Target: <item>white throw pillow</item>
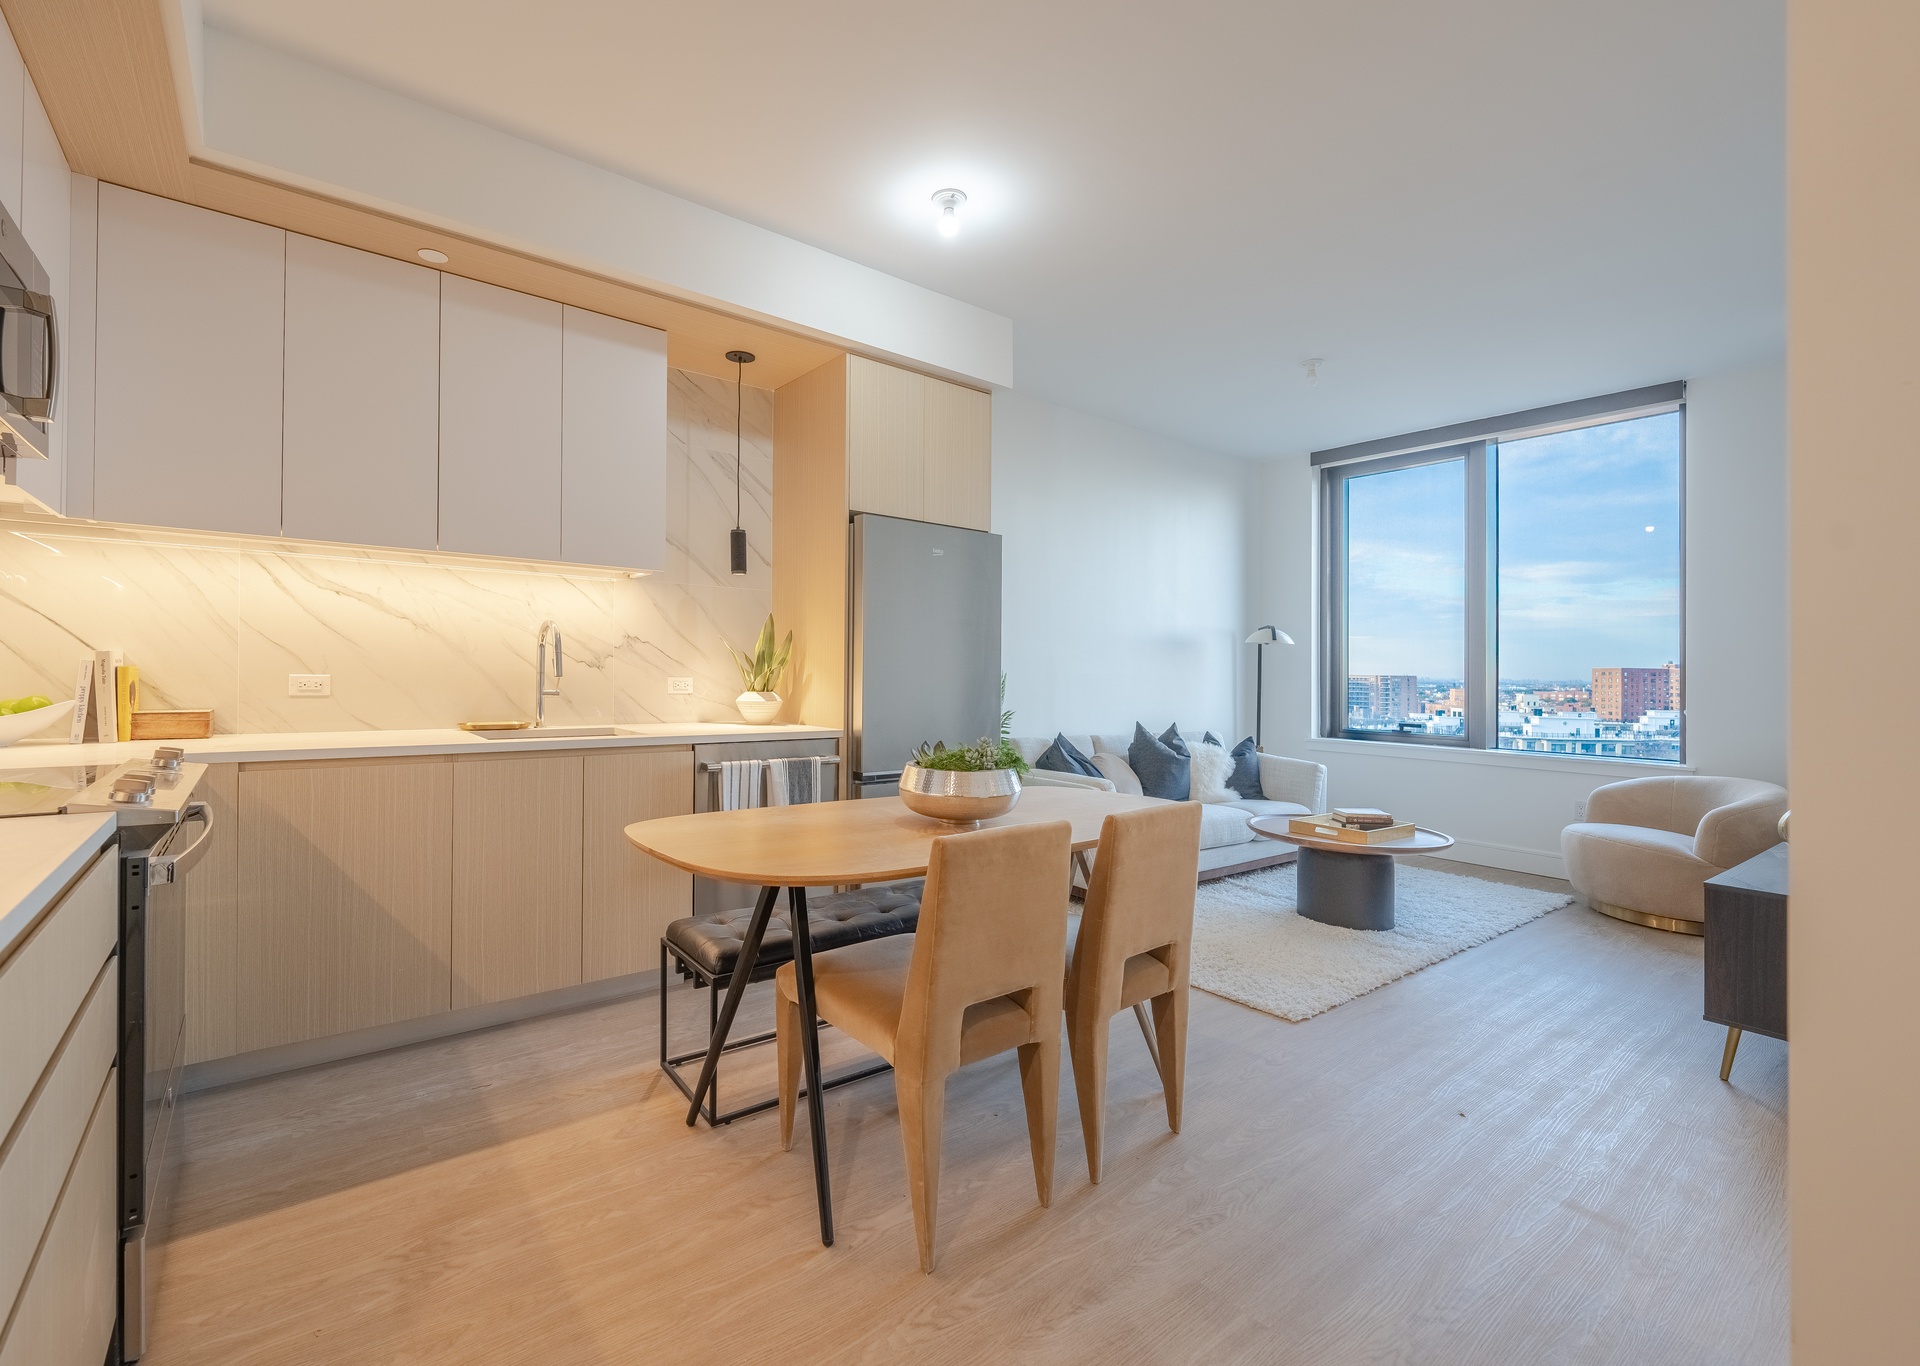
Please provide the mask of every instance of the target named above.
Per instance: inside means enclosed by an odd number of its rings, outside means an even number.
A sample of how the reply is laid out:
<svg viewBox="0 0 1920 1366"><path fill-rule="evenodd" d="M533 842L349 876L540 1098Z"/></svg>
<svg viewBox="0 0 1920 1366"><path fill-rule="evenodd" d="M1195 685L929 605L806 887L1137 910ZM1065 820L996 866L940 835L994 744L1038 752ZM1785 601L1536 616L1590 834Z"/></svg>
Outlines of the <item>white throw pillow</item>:
<svg viewBox="0 0 1920 1366"><path fill-rule="evenodd" d="M1240 799L1240 794L1227 784L1234 770L1234 759L1223 746L1200 741L1190 744L1190 792L1192 800L1212 804L1230 803Z"/></svg>
<svg viewBox="0 0 1920 1366"><path fill-rule="evenodd" d="M1090 757L1103 776L1113 783L1117 793L1129 795L1144 795L1142 785L1125 757L1097 747Z"/></svg>

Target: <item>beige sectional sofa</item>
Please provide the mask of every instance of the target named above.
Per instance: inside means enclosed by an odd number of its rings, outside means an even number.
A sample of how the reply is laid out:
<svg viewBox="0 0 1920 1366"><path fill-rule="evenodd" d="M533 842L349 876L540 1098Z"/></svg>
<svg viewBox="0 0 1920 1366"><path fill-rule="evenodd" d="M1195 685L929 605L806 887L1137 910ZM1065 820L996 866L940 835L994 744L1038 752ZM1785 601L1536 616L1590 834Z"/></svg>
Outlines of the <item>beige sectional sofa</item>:
<svg viewBox="0 0 1920 1366"><path fill-rule="evenodd" d="M1265 753L1259 754L1262 797L1202 806L1200 877L1205 880L1293 859L1295 846L1264 839L1247 825L1256 816L1315 814L1325 810L1327 773L1323 764ZM1099 790L1140 792L1139 783L1125 760L1132 735L1067 735L1068 740L1108 775L1098 778L1038 769L1032 770L1025 781L1031 785L1077 786ZM1016 739L1012 742L1030 764L1052 744L1053 736Z"/></svg>

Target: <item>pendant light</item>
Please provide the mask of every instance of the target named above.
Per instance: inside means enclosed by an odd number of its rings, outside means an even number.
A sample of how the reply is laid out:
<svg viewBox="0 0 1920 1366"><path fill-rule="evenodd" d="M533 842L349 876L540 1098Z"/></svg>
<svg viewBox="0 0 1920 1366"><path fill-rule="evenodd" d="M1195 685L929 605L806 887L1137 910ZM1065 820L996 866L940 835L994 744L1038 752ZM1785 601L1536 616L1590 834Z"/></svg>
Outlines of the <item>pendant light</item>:
<svg viewBox="0 0 1920 1366"><path fill-rule="evenodd" d="M736 364L736 524L730 535L731 572L736 575L747 574L747 537L742 523L742 422L743 366L756 360L753 353L742 350L732 350L726 353L726 359Z"/></svg>

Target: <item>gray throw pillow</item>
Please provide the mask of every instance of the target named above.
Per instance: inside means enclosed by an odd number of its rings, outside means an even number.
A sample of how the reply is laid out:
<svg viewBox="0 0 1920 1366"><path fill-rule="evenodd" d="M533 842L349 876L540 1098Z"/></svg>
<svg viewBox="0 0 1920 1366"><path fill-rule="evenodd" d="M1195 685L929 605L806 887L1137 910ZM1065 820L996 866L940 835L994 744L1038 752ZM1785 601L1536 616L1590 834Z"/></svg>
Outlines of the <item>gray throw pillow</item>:
<svg viewBox="0 0 1920 1366"><path fill-rule="evenodd" d="M1145 795L1171 800L1184 801L1190 797L1190 758L1176 731L1170 727L1171 744L1166 737L1156 738L1136 722L1136 730L1128 752L1128 763L1138 777ZM1174 742L1180 744L1177 751L1173 746Z"/></svg>
<svg viewBox="0 0 1920 1366"><path fill-rule="evenodd" d="M1054 742L1034 761L1033 768L1098 778L1103 776L1089 757L1084 754L1061 733L1057 733Z"/></svg>
<svg viewBox="0 0 1920 1366"><path fill-rule="evenodd" d="M1179 734L1176 723L1170 725L1167 730L1159 737L1159 741L1180 755L1190 757L1190 752L1184 738Z"/></svg>
<svg viewBox="0 0 1920 1366"><path fill-rule="evenodd" d="M1249 736L1234 746L1229 752L1234 761L1234 768L1227 785L1240 794L1243 799L1259 800L1264 799L1257 748L1253 737Z"/></svg>

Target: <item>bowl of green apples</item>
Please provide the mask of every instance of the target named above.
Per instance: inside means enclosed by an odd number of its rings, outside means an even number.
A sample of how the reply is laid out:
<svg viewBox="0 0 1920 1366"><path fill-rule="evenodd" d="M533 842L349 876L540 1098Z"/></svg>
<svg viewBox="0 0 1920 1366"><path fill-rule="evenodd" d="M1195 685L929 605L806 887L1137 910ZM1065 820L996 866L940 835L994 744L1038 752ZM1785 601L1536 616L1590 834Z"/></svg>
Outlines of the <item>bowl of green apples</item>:
<svg viewBox="0 0 1920 1366"><path fill-rule="evenodd" d="M70 716L75 704L73 700L57 703L41 694L0 700L0 748L41 732Z"/></svg>

